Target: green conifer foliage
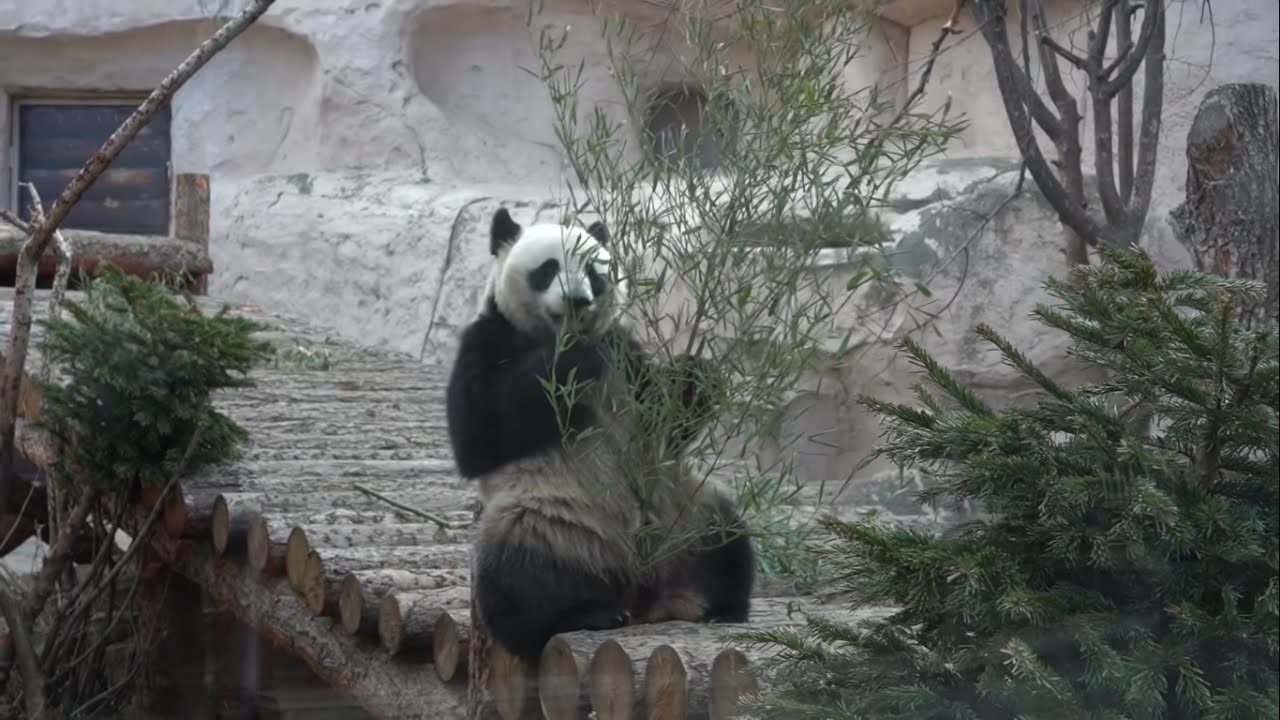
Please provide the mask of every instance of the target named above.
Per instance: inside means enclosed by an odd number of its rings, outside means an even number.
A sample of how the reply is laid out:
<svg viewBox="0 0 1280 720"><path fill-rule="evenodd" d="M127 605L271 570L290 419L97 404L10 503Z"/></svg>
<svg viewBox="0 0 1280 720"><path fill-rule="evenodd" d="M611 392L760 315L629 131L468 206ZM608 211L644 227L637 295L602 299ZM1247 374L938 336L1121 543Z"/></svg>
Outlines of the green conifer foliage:
<svg viewBox="0 0 1280 720"><path fill-rule="evenodd" d="M233 457L248 433L210 405L214 390L253 384L245 375L254 363L270 356L270 345L251 336L260 327L252 320L227 314L225 308L215 315L203 315L192 297L174 292L167 284L148 282L108 266L86 285L83 300L63 303L69 317L47 320L44 350L66 380L42 384L42 425L64 442L62 477L82 488L111 493L164 484L174 475L198 426L202 432L184 470L189 471Z"/></svg>
<svg viewBox="0 0 1280 720"><path fill-rule="evenodd" d="M1236 322L1236 300L1256 286L1186 270L1159 274L1147 256L1106 249L1102 264L1077 268L1069 282L1051 281L1047 287L1058 302L1033 313L1046 330L1070 334L1073 356L1105 370L1105 382L1068 389L1047 378L990 326L976 331L1043 392L1033 406L995 411L908 339L904 351L923 369L936 395L920 389L921 408L864 399L887 423L887 439L878 451L900 463L930 466L939 483L926 494L936 501L973 500L985 510L980 517L934 534L884 525L873 517L852 523L826 519L827 541L820 551L833 587L857 605L893 606L895 615L853 627L814 617L796 631L749 632L749 639L783 646L769 693L753 716L794 720L852 718L1105 718L1126 719L1275 718L1280 716L1276 667L1280 656L1280 493L1277 334L1246 332Z"/></svg>

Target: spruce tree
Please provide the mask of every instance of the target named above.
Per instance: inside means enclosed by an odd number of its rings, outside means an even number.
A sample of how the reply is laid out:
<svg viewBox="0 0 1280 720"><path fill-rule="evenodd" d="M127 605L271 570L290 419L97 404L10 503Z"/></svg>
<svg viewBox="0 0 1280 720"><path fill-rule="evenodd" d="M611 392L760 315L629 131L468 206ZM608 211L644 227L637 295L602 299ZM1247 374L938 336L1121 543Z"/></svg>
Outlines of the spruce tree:
<svg viewBox="0 0 1280 720"><path fill-rule="evenodd" d="M887 434L877 453L930 470L936 482L921 498L934 502L974 501L983 512L937 533L892 526L871 517L856 522L822 521L829 538L820 551L835 590L856 606L892 606L892 616L851 626L815 616L795 631L752 631L746 638L781 647L768 693L751 715L792 720L851 718L1060 718L1278 718L1280 495L1277 333L1248 332L1237 323L1237 300L1258 291L1254 285L1186 270L1160 274L1146 255L1107 249L1100 265L1078 268L1069 280L1047 283L1055 304L1038 306L1033 316L1050 331L1068 333L1073 357L1103 370L1101 382L1068 389L1046 376L994 329L981 325L976 332L1041 391L1031 406L994 410L909 339L902 348L927 376L929 388L918 388L919 407L863 399L885 422Z"/></svg>

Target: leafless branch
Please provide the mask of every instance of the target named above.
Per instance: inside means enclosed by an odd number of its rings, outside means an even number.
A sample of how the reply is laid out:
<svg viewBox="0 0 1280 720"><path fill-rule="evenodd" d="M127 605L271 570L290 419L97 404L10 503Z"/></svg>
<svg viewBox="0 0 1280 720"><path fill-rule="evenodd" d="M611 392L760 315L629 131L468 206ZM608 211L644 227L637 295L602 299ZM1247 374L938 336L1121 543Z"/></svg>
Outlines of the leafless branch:
<svg viewBox="0 0 1280 720"><path fill-rule="evenodd" d="M1017 73L1021 72L1010 48L1005 21L1005 6L1003 0L972 0L973 12L983 36L992 54L995 74L1015 141L1030 173L1046 199L1058 214L1061 220L1081 238L1100 238L1107 236L1106 229L1087 213L1082 202L1075 199L1078 195L1069 191L1057 177L1041 150L1033 132L1022 87L1017 80ZM1073 100L1068 107L1069 114L1062 125L1063 141L1059 143L1059 156L1063 158L1066 135L1073 137L1076 153L1076 167L1079 168L1078 141L1079 114ZM1087 263L1082 243L1071 248L1070 257L1076 263ZM1026 0L1028 6L1040 0Z"/></svg>
<svg viewBox="0 0 1280 720"><path fill-rule="evenodd" d="M1130 227L1127 232L1134 242L1138 239L1148 212L1155 179L1157 154L1163 111L1163 102L1166 30L1165 8L1161 0L1148 0L1145 11L1151 20L1153 29L1145 47L1143 99L1138 150L1134 168L1134 185L1132 195L1128 202ZM1144 29L1148 22L1144 18Z"/></svg>
<svg viewBox="0 0 1280 720"><path fill-rule="evenodd" d="M1134 128L1133 123L1133 91L1132 84L1127 84L1117 97L1117 140L1119 183L1118 191L1121 202L1126 204L1130 202L1132 195L1134 174L1133 157ZM1126 39L1114 62L1103 69L1103 76L1108 77L1113 74L1121 61L1136 49L1132 39L1130 5L1129 0L1122 0L1114 9L1117 37Z"/></svg>
<svg viewBox="0 0 1280 720"><path fill-rule="evenodd" d="M1027 168L1058 216L1076 234L1067 252L1074 263L1087 263L1087 246L1101 242L1129 246L1137 242L1148 211L1155 170L1155 151L1159 135L1163 90L1165 11L1162 1L1146 2L1140 37L1132 39L1131 18L1137 4L1131 0L1105 0L1090 32L1087 50L1083 58L1051 36L1042 0L1021 0L1024 40L1023 68L1018 67L1011 52L1004 21L1004 4L999 0L974 0L973 10L992 55L997 80L1015 139ZM1086 201L1080 130L1082 117L1059 67L1060 57L1084 75L1092 106L1097 188L1102 207L1101 219L1089 211ZM1058 152L1053 162L1045 158L1029 125L1028 108L1039 123L1026 53L1028 21L1037 41L1047 94L1058 110L1058 135L1048 133ZM1132 98L1134 73L1140 65L1145 71L1144 97L1138 152L1135 160ZM1106 55L1114 26L1118 57L1108 63Z"/></svg>
<svg viewBox="0 0 1280 720"><path fill-rule="evenodd" d="M31 225L27 222L18 217L18 216L8 209L0 208L0 220L6 221L25 233L31 232Z"/></svg>
<svg viewBox="0 0 1280 720"><path fill-rule="evenodd" d="M60 315L61 305L68 285L72 254L71 246L59 229L53 229L53 239L58 263L50 299L50 317L55 318ZM30 195L30 213L31 221L37 227L43 222L45 217L42 199L34 183L24 182L19 185ZM42 382L46 382L50 379L51 368L49 357L42 356L39 377ZM49 497L51 508L50 520L57 518L54 508L57 504L51 483Z"/></svg>
<svg viewBox="0 0 1280 720"><path fill-rule="evenodd" d="M1083 70L1087 68L1086 60L1073 53L1051 36L1046 35L1041 38L1041 43L1078 69Z"/></svg>
<svg viewBox="0 0 1280 720"><path fill-rule="evenodd" d="M33 616L27 613L17 596L23 585L4 568L0 573L0 606L9 629L10 647L16 660L23 683L23 692L27 715L30 720L42 720L45 716L46 703L44 692L44 678L37 663L31 629Z"/></svg>
<svg viewBox="0 0 1280 720"><path fill-rule="evenodd" d="M950 27L950 20L947 25L944 25L938 36L931 45L930 52L922 69L918 82L901 107L885 128L891 128L895 126L907 115L910 110L923 96L946 38L954 32ZM956 14L963 4L963 0L957 4Z"/></svg>
<svg viewBox="0 0 1280 720"><path fill-rule="evenodd" d="M446 530L455 529L464 529L470 525L466 523L453 523L437 515L398 502L383 494L357 483L352 485L354 489L400 510L416 516L433 523Z"/></svg>
<svg viewBox="0 0 1280 720"><path fill-rule="evenodd" d="M12 463L19 394L28 348L32 319L31 295L34 291L39 262L53 236L74 205L159 109L168 103L173 94L213 57L266 12L275 0L252 0L248 7L203 43L170 73L104 143L100 150L92 156L58 197L40 223L34 225L19 254L16 272L13 315L8 352L5 359L4 384L0 391L0 504L7 504L12 483Z"/></svg>
<svg viewBox="0 0 1280 720"><path fill-rule="evenodd" d="M1147 59L1149 48L1155 43L1162 54L1164 47L1164 0L1149 0L1145 7L1143 22L1133 50L1124 56L1114 71L1114 75L1102 77L1104 82L1101 88L1101 96L1110 102L1124 87L1130 86L1138 70ZM1163 63L1161 62L1161 72L1163 75ZM1128 23L1128 15L1126 11L1126 23Z"/></svg>

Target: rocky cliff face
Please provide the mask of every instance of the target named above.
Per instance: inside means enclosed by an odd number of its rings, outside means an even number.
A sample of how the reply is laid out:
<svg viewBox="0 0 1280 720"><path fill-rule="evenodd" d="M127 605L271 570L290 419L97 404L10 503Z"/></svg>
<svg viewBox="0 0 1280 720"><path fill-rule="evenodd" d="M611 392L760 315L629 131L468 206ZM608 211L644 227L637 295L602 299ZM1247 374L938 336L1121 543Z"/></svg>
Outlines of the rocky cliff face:
<svg viewBox="0 0 1280 720"><path fill-rule="evenodd" d="M562 203L563 164L551 123L551 105L536 76L538 33L544 26L570 30L563 61L584 64L581 105L621 113L617 88L608 72L600 24L582 0L553 0L530 27L522 3L419 0L279 0L266 17L201 72L173 101L172 165L175 172L209 172L212 192L210 292L323 323L336 333L413 354L428 363L448 362L452 336L475 308L486 262L483 227L498 204L508 205L521 223L554 214ZM885 218L905 275L930 285L934 294L891 312L872 296L859 297L836 318L830 336L853 340L846 363L817 390L799 388L789 407L792 430L812 439L792 448L761 448L764 454L792 453L809 487L845 475L876 441L880 429L850 398L865 392L892 399L905 397L913 377L894 357L893 343L911 331L946 364L998 402L1016 402L1024 389L967 330L979 320L996 326L1059 379L1073 379L1060 341L1026 322L1046 275L1065 273L1064 230L1028 181L1025 193L1008 200L1018 172L986 51L976 34L957 39L935 68L925 105L950 102L974 122L944 161L924 167L901 185ZM9 101L47 93L147 91L243 0L174 0L0 0L0 134L10 136ZM1166 265L1188 262L1167 229L1167 212L1181 200L1186 130L1203 93L1228 80L1279 83L1276 4L1226 0L1214 3L1213 32L1200 25L1198 6L1172 12L1160 171L1147 228L1148 246ZM902 98L951 4L942 0L898 0L889 4L863 55L846 73L849 84L863 88L877 81ZM1048 2L1050 24L1071 43L1085 5L1078 0ZM609 4L636 19L651 22L658 3L637 0ZM837 258L813 270L832 284L844 283L852 269ZM832 453L820 437L832 433L852 441L846 453ZM653 85L682 79L656 70L646 81ZM0 165L13 166L10 144L0 142ZM677 49L654 35L655 48L676 56ZM11 197L11 180L0 174L0 197Z"/></svg>
<svg viewBox="0 0 1280 720"><path fill-rule="evenodd" d="M1068 383L1079 377L1060 339L1027 322L1034 305L1047 299L1040 285L1048 275L1066 273L1066 231L1030 181L1015 195L1019 164L1006 158L939 160L924 165L899 186L882 221L893 237L889 250L909 289L917 280L929 286L931 297L915 293L900 303L888 304L882 292L860 292L837 314L827 331L832 355L847 345L839 369L797 390L788 405L784 435L802 438L799 442L758 448L764 463L786 456L807 486L798 501L815 502L848 475L880 436L880 427L852 398L865 393L889 399L907 399L916 375L896 355L895 344L909 332L963 380L983 390L995 404L1014 402L1028 387L968 330L981 321L1000 329L1044 370ZM563 202L513 187L423 181L414 175L300 174L258 177L224 188L227 232L210 251L235 271L221 273L217 292L323 323L340 335L410 353L431 364L449 364L456 334L477 309L488 266L487 223L499 205L508 206L519 223L553 219L565 210ZM817 257L812 271L827 288L843 288L855 270L845 256ZM865 474L888 469L873 465Z"/></svg>

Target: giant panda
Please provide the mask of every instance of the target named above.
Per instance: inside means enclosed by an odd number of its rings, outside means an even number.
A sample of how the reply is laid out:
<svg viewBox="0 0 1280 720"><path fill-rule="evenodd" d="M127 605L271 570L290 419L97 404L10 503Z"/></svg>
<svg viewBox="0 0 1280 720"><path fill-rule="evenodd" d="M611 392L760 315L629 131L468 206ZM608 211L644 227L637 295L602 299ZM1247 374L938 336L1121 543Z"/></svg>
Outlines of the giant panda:
<svg viewBox="0 0 1280 720"><path fill-rule="evenodd" d="M585 227L544 222L522 227L501 207L489 222L489 251L494 261L477 317L463 330L447 389L447 424L454 456L461 476L479 481L483 506L474 546L472 587L477 611L493 640L533 667L549 637L561 632L615 628L635 621L747 622L755 575L752 543L735 503L710 482L693 478L679 462L679 454L709 420L708 393L699 392L711 363L686 357L677 365L662 365L647 355L623 318L628 286L614 277L607 230L600 221ZM658 373L668 371L678 384L677 422L657 433L636 426L635 414L620 411L619 397L647 402L657 397ZM645 554L655 535L636 532L642 527L691 529L673 553ZM550 380L570 392L548 393ZM669 452L650 451L661 443Z"/></svg>

